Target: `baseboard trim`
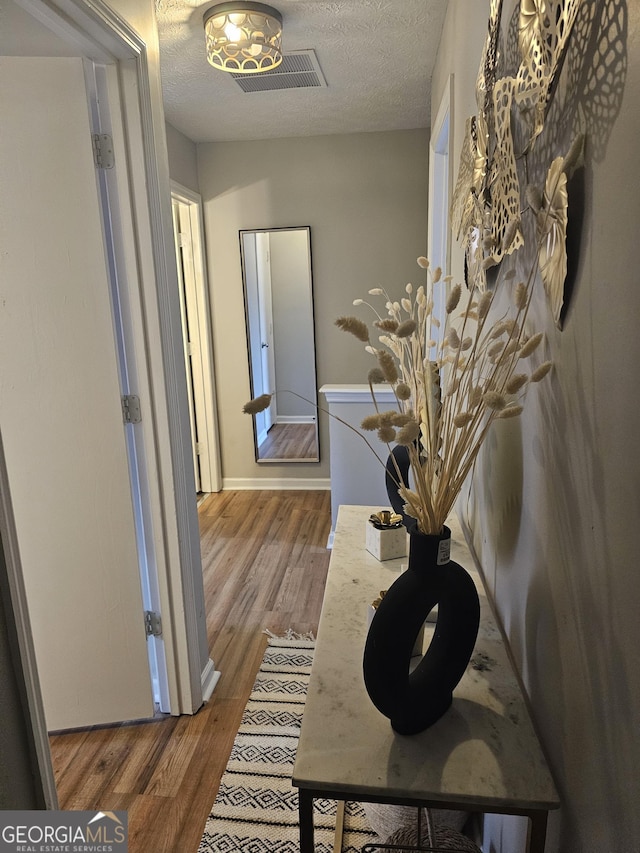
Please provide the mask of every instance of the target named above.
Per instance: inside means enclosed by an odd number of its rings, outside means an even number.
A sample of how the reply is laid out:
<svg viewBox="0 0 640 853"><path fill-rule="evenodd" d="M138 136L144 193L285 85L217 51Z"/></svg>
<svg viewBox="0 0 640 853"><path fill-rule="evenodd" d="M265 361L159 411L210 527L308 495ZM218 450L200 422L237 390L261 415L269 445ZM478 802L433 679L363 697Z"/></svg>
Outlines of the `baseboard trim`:
<svg viewBox="0 0 640 853"><path fill-rule="evenodd" d="M224 490L330 490L331 486L330 478L223 478L222 486Z"/></svg>
<svg viewBox="0 0 640 853"><path fill-rule="evenodd" d="M205 704L209 700L219 680L221 673L215 669L215 665L212 659L208 659L207 663L204 668L201 674L202 700Z"/></svg>
<svg viewBox="0 0 640 853"><path fill-rule="evenodd" d="M277 416L276 421L277 424L315 424L316 419L313 415L305 416L297 416Z"/></svg>

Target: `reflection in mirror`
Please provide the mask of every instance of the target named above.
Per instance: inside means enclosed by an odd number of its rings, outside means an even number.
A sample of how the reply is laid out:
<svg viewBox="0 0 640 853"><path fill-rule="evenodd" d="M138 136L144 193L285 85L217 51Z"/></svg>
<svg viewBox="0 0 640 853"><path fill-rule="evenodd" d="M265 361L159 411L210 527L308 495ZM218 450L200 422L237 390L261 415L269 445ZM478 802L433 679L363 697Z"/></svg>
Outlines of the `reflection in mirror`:
<svg viewBox="0 0 640 853"><path fill-rule="evenodd" d="M256 458L259 463L278 462L319 462L316 372L310 238L310 227L241 231L240 237L252 398L277 391L268 410L253 416Z"/></svg>

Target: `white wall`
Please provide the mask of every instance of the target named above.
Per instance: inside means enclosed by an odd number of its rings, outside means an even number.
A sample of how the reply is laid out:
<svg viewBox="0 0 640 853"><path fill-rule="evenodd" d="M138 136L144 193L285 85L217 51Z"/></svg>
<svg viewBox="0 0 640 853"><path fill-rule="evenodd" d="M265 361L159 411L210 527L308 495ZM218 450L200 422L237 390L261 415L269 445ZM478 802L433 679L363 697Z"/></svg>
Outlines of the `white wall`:
<svg viewBox="0 0 640 853"><path fill-rule="evenodd" d="M370 362L357 341L334 327L335 317L353 312L352 299L365 296L369 288L383 284L399 292L415 273L415 259L426 251L427 215L428 133L420 130L233 143L198 144L198 171L204 206L218 391L223 478L251 482L261 478L329 478L327 416L321 417L321 464L256 465L254 459L251 422L241 410L249 395L249 385L238 233L240 229L311 226L318 382L363 382Z"/></svg>
<svg viewBox="0 0 640 853"><path fill-rule="evenodd" d="M390 506L386 487L385 465L388 457L387 447L376 440L375 434L367 434L370 447L359 436L361 422L376 411L369 386L365 384L333 384L322 386L322 395L332 416L329 423L331 447L331 497L332 517L331 540L335 531L339 507L343 505L378 505L381 509ZM389 386L376 386L376 404L379 409L390 409L396 401Z"/></svg>
<svg viewBox="0 0 640 853"><path fill-rule="evenodd" d="M636 658L640 643L638 549L634 534L640 508L640 455L637 448L639 335L640 292L637 286L637 224L640 219L640 197L637 191L637 141L640 130L640 6L613 2L609 9L618 33L609 56L623 54L627 64L624 94L618 115L613 93L600 100L599 120L588 127L584 202L570 195L569 216L574 222L584 213L576 278L563 332L557 331L540 288L531 321L547 333L545 356L554 361L552 378L529 396L522 419L505 423L490 435L476 473L470 498L460 504L511 644L559 789L563 808L551 818L548 853L637 850L640 836L640 740L640 671ZM490 2L451 0L434 80L432 104L439 104L440 87L450 72L455 74L455 115L456 161L465 117L476 112L473 94ZM499 827L497 817L492 825L492 850L520 851L521 830L510 821ZM563 150L557 121L541 142L551 157ZM578 79L579 64L594 57L586 49L573 59L574 79ZM454 248L456 275L460 275L462 254ZM504 3L507 18L513 4Z"/></svg>

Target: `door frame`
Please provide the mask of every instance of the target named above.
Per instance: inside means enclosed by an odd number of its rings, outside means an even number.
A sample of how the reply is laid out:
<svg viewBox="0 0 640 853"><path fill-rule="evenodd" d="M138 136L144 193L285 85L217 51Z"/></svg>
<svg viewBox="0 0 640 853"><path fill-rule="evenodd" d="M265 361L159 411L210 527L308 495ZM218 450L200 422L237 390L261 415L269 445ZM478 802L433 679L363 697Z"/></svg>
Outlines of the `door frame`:
<svg viewBox="0 0 640 853"><path fill-rule="evenodd" d="M222 486L217 409L209 292L207 279L204 240L204 228L201 196L172 180L171 185L171 200L178 203L181 216L185 215L188 219L189 232L188 237L189 246L181 246L190 253L189 270L184 272L193 276L192 287L187 288L185 295L185 307L190 325L195 323L197 344L191 356L198 379L194 386L194 414L198 436L201 492L219 492Z"/></svg>
<svg viewBox="0 0 640 853"><path fill-rule="evenodd" d="M190 453L190 436L179 307L175 283L177 276L173 249L168 164L164 127L154 107L146 46L137 33L101 0L18 0L27 11L78 49L78 55L102 64L117 66L126 136L130 210L134 231L135 269L125 289L133 307L134 331L139 363L145 365L147 393L141 396L145 449L149 471L157 471L157 479L152 480L146 500L155 546L157 576L166 651L170 711L173 715L194 713L217 679L213 662L208 658L198 521ZM13 560L8 567L11 583L12 605L22 645L28 649L32 643L19 561ZM39 749L48 751L47 731L38 726ZM28 665L36 673L35 658Z"/></svg>
<svg viewBox="0 0 640 853"><path fill-rule="evenodd" d="M453 90L454 78L451 73L446 82L435 120L432 127L429 156L428 233L428 256L432 270L440 266L445 273L451 273L450 206L453 189L453 159L451 149L451 142L453 138ZM445 291L438 288L434 296L434 315L441 320L441 330L444 330L445 306Z"/></svg>

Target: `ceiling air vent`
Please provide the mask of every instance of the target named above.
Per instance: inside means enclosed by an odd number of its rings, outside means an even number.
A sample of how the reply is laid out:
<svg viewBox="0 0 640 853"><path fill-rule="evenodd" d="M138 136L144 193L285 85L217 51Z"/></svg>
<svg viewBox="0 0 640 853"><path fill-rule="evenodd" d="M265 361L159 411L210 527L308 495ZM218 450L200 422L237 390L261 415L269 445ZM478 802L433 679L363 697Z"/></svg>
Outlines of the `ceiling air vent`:
<svg viewBox="0 0 640 853"><path fill-rule="evenodd" d="M243 92L248 93L279 90L311 88L326 88L327 84L319 65L314 50L309 49L284 53L282 63L275 69L257 74L231 74Z"/></svg>

